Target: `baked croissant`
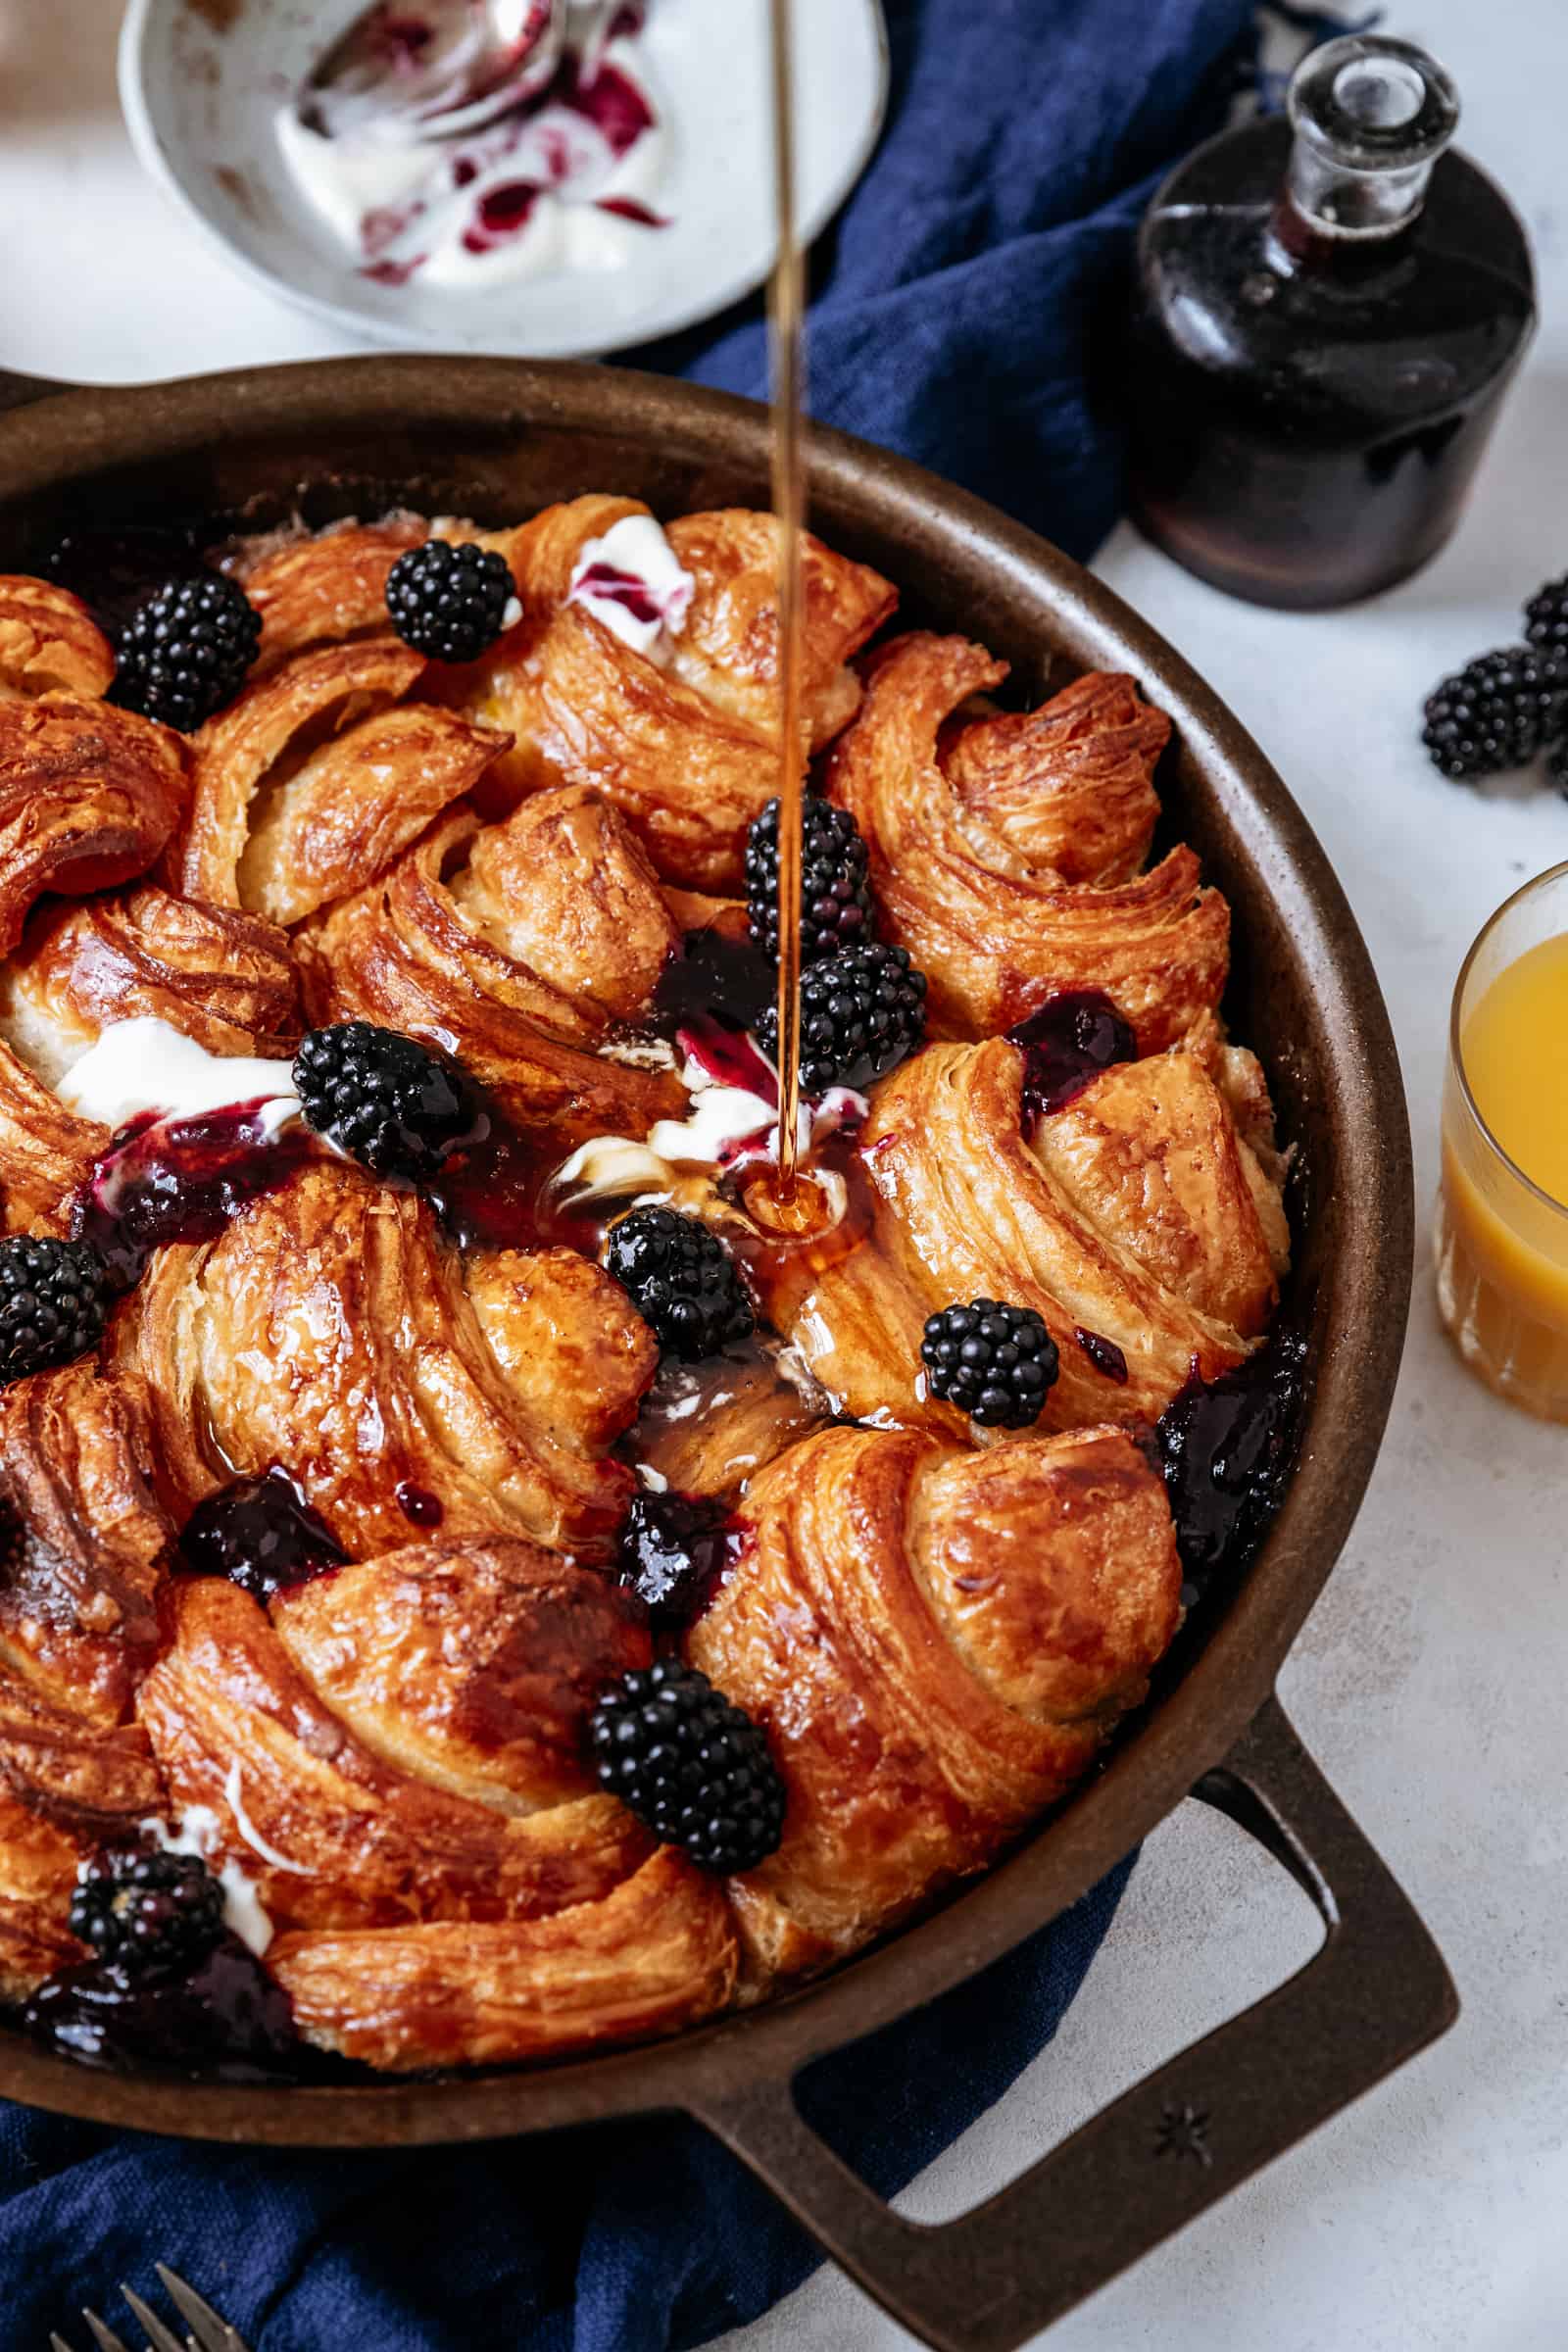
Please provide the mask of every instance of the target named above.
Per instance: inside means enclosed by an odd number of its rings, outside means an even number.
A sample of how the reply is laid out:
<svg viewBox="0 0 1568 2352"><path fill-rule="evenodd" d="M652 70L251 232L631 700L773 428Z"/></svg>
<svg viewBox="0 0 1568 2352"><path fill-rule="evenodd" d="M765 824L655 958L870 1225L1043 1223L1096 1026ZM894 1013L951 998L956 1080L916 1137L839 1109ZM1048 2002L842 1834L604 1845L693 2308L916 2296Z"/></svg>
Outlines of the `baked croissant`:
<svg viewBox="0 0 1568 2352"><path fill-rule="evenodd" d="M776 548L772 518L737 510L685 517L668 525L669 543L695 584L690 609L663 666L620 641L588 608L568 601L573 568L584 548L624 518L649 513L638 501L590 496L546 511L516 531L491 538L510 557L524 617L480 663L463 693L463 708L484 724L511 732L516 746L496 771L514 794L564 782L593 787L617 805L632 823L664 880L698 891L721 891L739 885L748 826L778 789ZM894 608L895 593L886 581L803 535L805 676L803 759L843 727L860 698L849 661Z"/></svg>
<svg viewBox="0 0 1568 2352"><path fill-rule="evenodd" d="M547 1131L556 1159L592 1134L645 1135L656 1119L680 1115L687 1098L668 1072L631 1066L593 1052L612 1025L645 1004L677 939L674 921L633 837L612 806L581 788L567 787L523 804L505 824L482 829L472 812L456 812L434 828L373 888L340 904L302 943L314 1014L319 1019L361 1017L450 1045L525 1136Z"/></svg>
<svg viewBox="0 0 1568 2352"><path fill-rule="evenodd" d="M982 1867L1006 1839L1079 1779L1124 1711L1138 1703L1178 1624L1182 1577L1162 1481L1127 1434L1095 1427L981 1452L946 1446L921 1434L835 1428L798 1445L755 1479L744 1503L746 1548L687 1639L689 1657L766 1730L788 1795L781 1848L728 1888L753 1978L795 1975L841 1957L897 1922L948 1881Z"/></svg>
<svg viewBox="0 0 1568 2352"><path fill-rule="evenodd" d="M428 703L406 700L427 667L422 656L389 636L304 652L251 683L198 734L189 812L163 867L168 886L188 898L250 910L288 925L372 880L449 805L471 789L507 741Z"/></svg>
<svg viewBox="0 0 1568 2352"><path fill-rule="evenodd" d="M80 894L113 886L144 872L163 850L179 817L187 790L182 740L168 728L104 703L51 690L31 700L0 699L0 956L15 949L30 906L47 891Z"/></svg>
<svg viewBox="0 0 1568 2352"><path fill-rule="evenodd" d="M953 714L1002 682L1007 666L962 639L917 634L899 639L877 658L860 713L833 753L828 789L865 837L882 936L905 948L928 978L933 1021L950 1034L975 1039L1011 1027L1054 995L1093 987L1110 997L1148 1054L1173 1044L1219 1002L1228 970L1229 910L1219 893L1201 888L1195 853L1182 846L1141 873L1155 811L1151 776L1170 724L1141 703L1129 678L1085 677L1028 718L991 716L952 725Z"/></svg>
<svg viewBox="0 0 1568 2352"><path fill-rule="evenodd" d="M734 1980L735 1946L720 1889L594 1788L582 1766L582 1724L603 1680L647 1657L647 1639L627 1606L603 1580L515 1541L497 1539L397 1551L275 1599L270 1618L250 1597L214 1579L175 1588L171 1644L141 1690L140 1715L174 1801L208 1807L219 1823L216 1852L255 1876L267 1913L282 1931L268 1955L307 2037L390 2069L523 2057L557 2045L677 2028L723 2002Z"/></svg>
<svg viewBox="0 0 1568 2352"><path fill-rule="evenodd" d="M54 691L89 698L106 696L114 680L117 665L113 649L80 600L57 585L28 576L0 575L0 696L29 699Z"/></svg>
<svg viewBox="0 0 1568 2352"><path fill-rule="evenodd" d="M451 1534L514 1530L590 1561L606 1557L634 1488L631 1471L603 1454L652 1378L657 1350L620 1289L589 1261L564 1251L459 1254L442 1244L429 1206L411 1194L386 1191L348 1163L320 1160L245 1207L215 1242L161 1250L116 1325L119 1364L144 1377L153 1399L160 1477L177 1518L232 1476L283 1463L348 1552L362 1555L407 1541L412 1513L436 1513ZM570 1300L552 1333L551 1293ZM286 1364L285 1380L260 1372Z"/></svg>
<svg viewBox="0 0 1568 2352"><path fill-rule="evenodd" d="M997 1038L981 1046L930 1045L874 1089L859 1156L868 1181L868 1231L819 1274L810 1251L767 1255L758 1275L766 1315L795 1345L839 1410L965 1434L962 1416L924 1394L919 1349L925 1319L951 1301L995 1297L1041 1312L1060 1352L1060 1374L1045 1404L1044 1427L1065 1429L1100 1419L1155 1419L1194 1374L1210 1379L1243 1359L1271 1315L1290 1250L1275 1158L1267 1168L1244 1137L1201 1054L1187 1047L1106 1070L1062 1109L1030 1120L1023 1106L1024 1054Z"/></svg>

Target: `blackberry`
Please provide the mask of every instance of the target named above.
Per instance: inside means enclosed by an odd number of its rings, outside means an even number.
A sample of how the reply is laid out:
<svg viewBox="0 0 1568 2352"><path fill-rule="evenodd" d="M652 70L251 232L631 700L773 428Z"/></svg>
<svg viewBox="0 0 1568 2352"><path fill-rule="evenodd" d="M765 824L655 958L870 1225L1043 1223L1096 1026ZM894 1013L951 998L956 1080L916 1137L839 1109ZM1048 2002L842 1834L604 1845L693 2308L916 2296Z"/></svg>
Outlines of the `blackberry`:
<svg viewBox="0 0 1568 2352"><path fill-rule="evenodd" d="M155 1849L110 1848L81 1865L70 1908L70 1930L102 1960L129 1971L175 1968L194 1963L210 1951L223 1932L223 1892L200 1856Z"/></svg>
<svg viewBox="0 0 1568 2352"><path fill-rule="evenodd" d="M456 543L433 538L400 556L388 575L385 594L389 617L400 638L428 657L451 662L472 662L503 634L508 607L515 593L514 577L503 555L470 542Z"/></svg>
<svg viewBox="0 0 1568 2352"><path fill-rule="evenodd" d="M220 573L205 572L197 576L169 580L135 611L119 639L115 698L120 704L187 733L192 732L236 696L258 652L262 619L237 582Z"/></svg>
<svg viewBox="0 0 1568 2352"><path fill-rule="evenodd" d="M1058 1371L1058 1352L1042 1316L1034 1309L979 1298L967 1304L955 1304L929 1317L920 1349L931 1394L950 1402L984 1427L1024 1428L1037 1421Z"/></svg>
<svg viewBox="0 0 1568 2352"><path fill-rule="evenodd" d="M720 1574L729 1556L730 1511L722 1500L673 1491L640 1494L633 1499L618 1543L617 1583L640 1595L655 1625L672 1627L684 1624L699 1610Z"/></svg>
<svg viewBox="0 0 1568 2352"><path fill-rule="evenodd" d="M622 1286L665 1351L693 1363L751 1334L756 1318L732 1259L715 1234L698 1219L660 1205L632 1209L611 1228L604 1263Z"/></svg>
<svg viewBox="0 0 1568 2352"><path fill-rule="evenodd" d="M194 1575L224 1577L265 1605L277 1592L307 1581L321 1570L345 1564L348 1557L318 1514L305 1500L285 1470L275 1465L262 1476L237 1480L198 1503L180 1535L180 1548L186 1568Z"/></svg>
<svg viewBox="0 0 1568 2352"><path fill-rule="evenodd" d="M801 1086L806 1095L819 1097L837 1084L859 1088L896 1065L923 1043L925 1020L926 976L912 969L906 950L868 943L841 951L803 971L801 983ZM755 1032L763 1052L776 1060L778 1049L777 1007L765 1009Z"/></svg>
<svg viewBox="0 0 1568 2352"><path fill-rule="evenodd" d="M415 1182L437 1174L449 1154L460 1145L474 1139L480 1111L462 1068L447 1055L412 1038L360 1020L307 1032L293 1061L293 1077L307 1124L379 1176Z"/></svg>
<svg viewBox="0 0 1568 2352"><path fill-rule="evenodd" d="M1526 636L1530 644L1543 652L1559 657L1568 658L1568 573L1559 578L1545 583L1525 606Z"/></svg>
<svg viewBox="0 0 1568 2352"><path fill-rule="evenodd" d="M699 1866L722 1875L749 1871L777 1849L787 1798L763 1733L697 1669L667 1657L646 1670L629 1673L601 1696L589 1721L589 1740L601 1783L660 1838L682 1847Z"/></svg>
<svg viewBox="0 0 1568 2352"><path fill-rule="evenodd" d="M1546 742L1562 732L1568 712L1568 661L1525 645L1491 652L1442 681L1425 703L1422 739L1435 765L1449 779L1468 780L1527 764Z"/></svg>
<svg viewBox="0 0 1568 2352"><path fill-rule="evenodd" d="M106 1269L99 1253L88 1242L19 1236L0 1241L0 1384L66 1362L95 1348L103 1333L107 1310Z"/></svg>
<svg viewBox="0 0 1568 2352"><path fill-rule="evenodd" d="M868 855L852 816L819 798L809 797L804 803L801 946L803 963L811 964L842 949L871 938L874 910L867 882ZM751 937L770 957L779 955L778 881L780 801L772 799L750 827L746 862Z"/></svg>

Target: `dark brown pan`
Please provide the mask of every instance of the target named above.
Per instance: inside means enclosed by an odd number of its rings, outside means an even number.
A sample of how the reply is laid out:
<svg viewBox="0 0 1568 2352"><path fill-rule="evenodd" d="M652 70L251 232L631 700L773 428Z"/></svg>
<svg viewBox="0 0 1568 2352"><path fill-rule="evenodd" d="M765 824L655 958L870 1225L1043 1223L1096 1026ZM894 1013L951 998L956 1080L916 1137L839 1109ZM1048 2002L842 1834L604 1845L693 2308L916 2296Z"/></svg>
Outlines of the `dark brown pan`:
<svg viewBox="0 0 1568 2352"><path fill-rule="evenodd" d="M1015 2347L1443 2032L1457 2008L1442 1959L1404 1896L1303 1752L1272 1694L1276 1672L1345 1542L1374 1464L1397 1371L1409 1295L1413 1214L1406 1112L1389 1021L1364 946L1324 853L1261 751L1172 648L1075 564L987 507L873 447L822 432L811 446L811 519L827 539L899 582L908 614L974 635L1008 659L1031 695L1090 665L1128 670L1177 726L1166 800L1236 910L1233 1025L1262 1055L1299 1165L1298 1265L1286 1310L1309 1332L1315 1371L1298 1469L1264 1551L1232 1592L1213 1597L1105 1768L998 1868L926 1920L813 1987L662 2044L528 2072L335 2087L244 2087L94 2075L0 2033L0 2093L46 2108L170 2133L279 2144L365 2146L478 2138L679 2108L701 2119L752 2166L835 2258L912 2331L949 2352ZM313 523L396 503L502 520L591 488L638 495L663 514L767 499L767 417L751 404L628 371L475 360L370 358L39 400L51 388L1 377L0 565L24 570L63 527L207 512L269 524L299 506ZM1286 1985L1139 2083L995 2198L938 2229L905 2222L844 2167L798 2114L791 2083L803 2065L927 2001L1010 1948L1072 1902L1190 1792L1249 1829L1304 1886L1325 1922L1323 1947ZM1170 2121L1190 2108L1208 2122L1188 2154L1172 2153Z"/></svg>

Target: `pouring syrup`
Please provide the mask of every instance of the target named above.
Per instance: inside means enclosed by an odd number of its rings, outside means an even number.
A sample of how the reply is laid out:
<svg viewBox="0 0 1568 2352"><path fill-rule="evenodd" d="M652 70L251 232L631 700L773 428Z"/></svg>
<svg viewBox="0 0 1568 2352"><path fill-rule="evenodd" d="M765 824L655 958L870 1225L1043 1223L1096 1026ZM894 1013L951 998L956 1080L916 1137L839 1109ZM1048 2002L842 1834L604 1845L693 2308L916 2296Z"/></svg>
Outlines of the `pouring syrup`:
<svg viewBox="0 0 1568 2352"><path fill-rule="evenodd" d="M772 439L772 494L779 540L779 801L777 1013L779 1087L777 1141L777 1193L781 1203L791 1200L797 1182L799 1119L804 762L801 754L802 592L800 539L804 510L802 432L804 261L797 230L795 167L792 0L770 0L771 66L778 253L770 283L768 311Z"/></svg>

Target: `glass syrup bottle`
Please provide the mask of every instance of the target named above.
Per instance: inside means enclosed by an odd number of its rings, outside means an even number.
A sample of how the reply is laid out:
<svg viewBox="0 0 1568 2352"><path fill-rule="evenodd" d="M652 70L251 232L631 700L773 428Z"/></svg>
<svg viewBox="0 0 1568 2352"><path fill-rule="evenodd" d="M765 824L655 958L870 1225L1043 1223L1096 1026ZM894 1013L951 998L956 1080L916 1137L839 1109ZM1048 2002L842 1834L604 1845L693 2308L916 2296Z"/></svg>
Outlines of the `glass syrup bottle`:
<svg viewBox="0 0 1568 2352"><path fill-rule="evenodd" d="M1345 604L1390 586L1426 563L1449 536L1535 320L1534 274L1524 226L1493 180L1449 146L1459 116L1449 75L1423 50L1395 39L1349 35L1311 52L1292 79L1287 118L1261 119L1209 140L1163 182L1142 225L1128 373L1131 511L1146 534L1189 569L1230 593L1266 605L1310 610Z"/></svg>

